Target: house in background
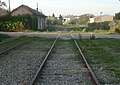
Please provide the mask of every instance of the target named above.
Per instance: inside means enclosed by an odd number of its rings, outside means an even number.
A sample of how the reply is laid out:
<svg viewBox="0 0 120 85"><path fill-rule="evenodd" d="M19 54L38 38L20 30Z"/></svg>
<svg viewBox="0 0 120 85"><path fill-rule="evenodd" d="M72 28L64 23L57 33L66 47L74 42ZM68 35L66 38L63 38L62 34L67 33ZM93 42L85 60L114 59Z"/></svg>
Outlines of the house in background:
<svg viewBox="0 0 120 85"><path fill-rule="evenodd" d="M15 16L19 15L28 14L32 15L37 16L38 20L38 29L44 29L46 26L46 17L43 13L38 11L38 7L37 10L35 10L25 5L22 5L12 11L10 14L13 16Z"/></svg>
<svg viewBox="0 0 120 85"><path fill-rule="evenodd" d="M8 13L8 11L2 8L0 8L0 16L7 15Z"/></svg>
<svg viewBox="0 0 120 85"><path fill-rule="evenodd" d="M90 23L92 23L96 22L96 23L108 21L113 21L114 17L115 16L108 15L104 15L102 16L98 16L91 18L90 19Z"/></svg>

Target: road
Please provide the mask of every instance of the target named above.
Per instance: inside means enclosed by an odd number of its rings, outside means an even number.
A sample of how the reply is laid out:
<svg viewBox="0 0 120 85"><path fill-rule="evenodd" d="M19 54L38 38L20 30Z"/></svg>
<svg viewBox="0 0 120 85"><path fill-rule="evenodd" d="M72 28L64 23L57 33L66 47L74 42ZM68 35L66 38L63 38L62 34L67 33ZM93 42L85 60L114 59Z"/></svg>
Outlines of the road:
<svg viewBox="0 0 120 85"><path fill-rule="evenodd" d="M12 36L27 36L31 37L36 36L43 37L54 38L59 34L57 33L45 33L31 32L26 33L28 32L0 32L2 34L6 34ZM115 38L120 39L120 34L94 34L95 36L95 38ZM74 35L76 39L80 37L81 36L83 38L91 38L89 37L93 34L84 34L78 35L80 34L74 34ZM66 39L70 39L71 38L70 34L60 34L63 35L61 38Z"/></svg>

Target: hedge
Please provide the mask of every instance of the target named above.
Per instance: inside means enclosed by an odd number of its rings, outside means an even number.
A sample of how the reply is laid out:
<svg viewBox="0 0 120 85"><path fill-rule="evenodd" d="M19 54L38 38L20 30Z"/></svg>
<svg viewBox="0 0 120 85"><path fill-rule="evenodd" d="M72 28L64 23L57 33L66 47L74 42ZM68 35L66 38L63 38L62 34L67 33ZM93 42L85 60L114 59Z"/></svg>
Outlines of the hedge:
<svg viewBox="0 0 120 85"><path fill-rule="evenodd" d="M100 22L98 23L89 23L88 25L88 29L95 30L110 30L110 28L109 23L111 22Z"/></svg>
<svg viewBox="0 0 120 85"><path fill-rule="evenodd" d="M0 17L0 31L21 31L25 29L37 29L37 25L38 21L36 16L31 15L27 14L28 15L23 15L13 16L9 15L3 16Z"/></svg>

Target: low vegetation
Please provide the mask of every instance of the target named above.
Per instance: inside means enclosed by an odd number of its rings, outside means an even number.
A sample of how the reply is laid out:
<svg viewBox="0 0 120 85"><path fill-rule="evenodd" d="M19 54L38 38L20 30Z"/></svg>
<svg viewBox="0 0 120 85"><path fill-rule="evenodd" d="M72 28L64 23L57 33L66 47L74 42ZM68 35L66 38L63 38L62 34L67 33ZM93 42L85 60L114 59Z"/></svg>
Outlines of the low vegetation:
<svg viewBox="0 0 120 85"><path fill-rule="evenodd" d="M4 34L0 34L0 42L2 42L12 37L9 36Z"/></svg>
<svg viewBox="0 0 120 85"><path fill-rule="evenodd" d="M5 31L9 32L7 31L12 32L18 32L23 31L27 29L36 30L37 28L37 17L27 14L28 15L24 15L20 16L22 15L14 16L8 15L2 16L0 17L0 21L3 21L1 22L0 23L0 31Z"/></svg>
<svg viewBox="0 0 120 85"><path fill-rule="evenodd" d="M49 42L53 42L54 39L47 38L35 37L30 37L23 36L16 38L1 44L0 45L0 53L7 49L8 49L17 45L27 40L35 41L44 42L44 43L47 42L45 43Z"/></svg>
<svg viewBox="0 0 120 85"><path fill-rule="evenodd" d="M105 65L105 69L109 72L113 73L116 77L116 79L118 79L119 78L120 80L120 43L119 45L120 41L119 39L97 39L93 38L95 39L82 39L80 42L80 40L78 41L80 45L80 46L82 49L86 57L90 64L95 64L99 65L98 64L103 66L104 67ZM117 80L115 81L118 82Z"/></svg>
<svg viewBox="0 0 120 85"><path fill-rule="evenodd" d="M7 49L19 44L23 42L28 39L31 39L24 36L23 36L15 39L13 39L4 43L0 44L0 52L2 52Z"/></svg>

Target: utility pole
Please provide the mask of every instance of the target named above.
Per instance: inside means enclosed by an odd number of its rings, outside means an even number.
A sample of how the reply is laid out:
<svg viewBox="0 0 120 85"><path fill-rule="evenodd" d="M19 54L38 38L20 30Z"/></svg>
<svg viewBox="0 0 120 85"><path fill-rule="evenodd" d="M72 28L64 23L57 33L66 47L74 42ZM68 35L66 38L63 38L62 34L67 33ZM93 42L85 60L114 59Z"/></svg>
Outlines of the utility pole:
<svg viewBox="0 0 120 85"><path fill-rule="evenodd" d="M38 21L38 29L42 28L41 27L40 24L41 22L41 18L40 20L39 15L37 15ZM39 7L38 9L38 2L37 5L36 11L38 12L39 10L38 11Z"/></svg>
<svg viewBox="0 0 120 85"><path fill-rule="evenodd" d="M104 12L100 12L100 22L102 22L101 14Z"/></svg>
<svg viewBox="0 0 120 85"><path fill-rule="evenodd" d="M38 12L38 2L37 5L37 9L36 9Z"/></svg>

